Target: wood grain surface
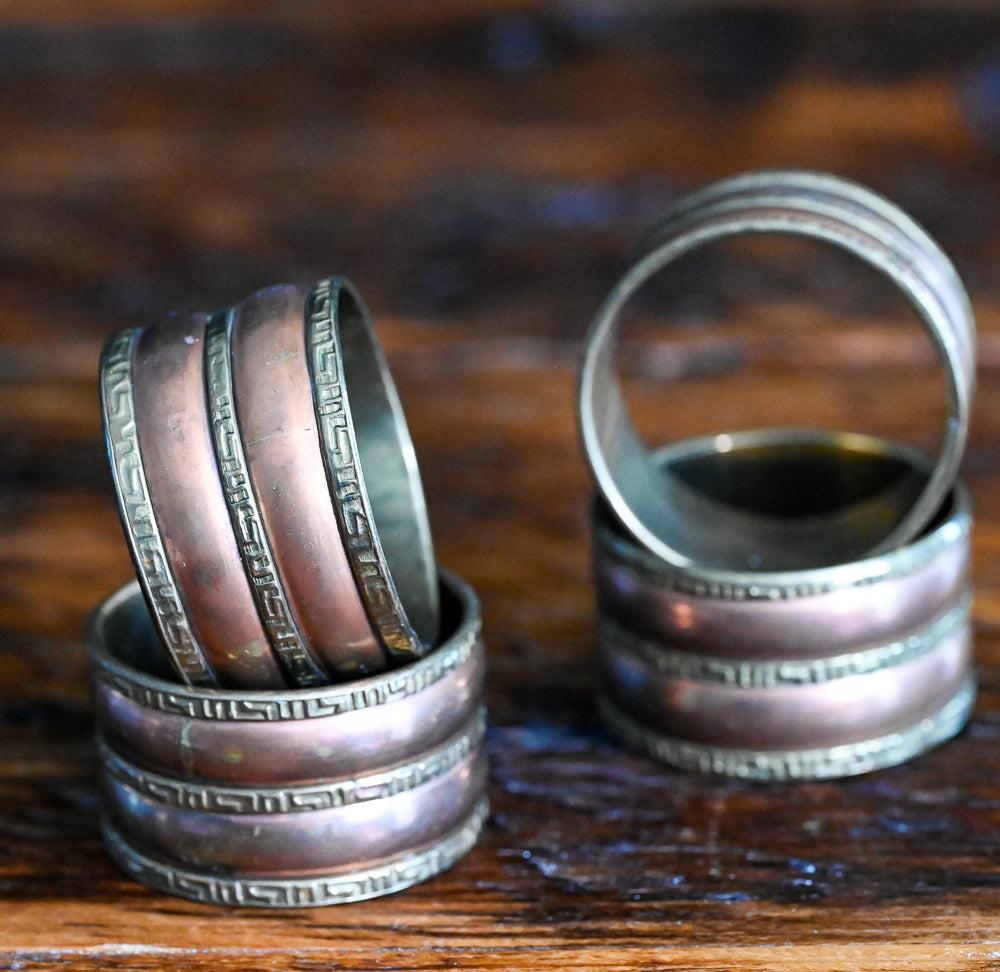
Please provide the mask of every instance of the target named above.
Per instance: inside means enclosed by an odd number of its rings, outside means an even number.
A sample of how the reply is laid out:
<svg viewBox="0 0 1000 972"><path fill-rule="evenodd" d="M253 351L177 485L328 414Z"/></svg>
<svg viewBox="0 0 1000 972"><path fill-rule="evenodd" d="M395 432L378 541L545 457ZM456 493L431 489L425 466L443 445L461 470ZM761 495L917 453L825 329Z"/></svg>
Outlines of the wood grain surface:
<svg viewBox="0 0 1000 972"><path fill-rule="evenodd" d="M1000 15L990 4L712 4L478 2L264 3L252 19L227 0L127 3L0 3L0 969L617 969L974 970L1000 967ZM846 781L768 786L683 776L619 749L596 721L589 678L594 616L586 517L591 488L575 430L573 385L583 332L637 236L677 195L728 173L765 166L815 167L855 178L889 195L927 226L957 263L973 298L981 336L979 386L964 473L974 498L975 635L982 690L972 724L959 738L908 765ZM132 574L112 495L97 409L96 361L104 336L173 310L214 309L273 282L311 282L335 272L352 278L373 308L417 445L440 561L469 579L483 597L489 678L492 819L480 846L444 876L377 903L277 914L201 906L148 891L120 875L101 849L90 702L80 634L87 612ZM818 246L755 245L707 252L685 261L646 295L630 333L623 376L641 427L655 440L772 424L816 424L886 434L934 450L943 418L942 384L930 343L897 294L872 274Z"/></svg>

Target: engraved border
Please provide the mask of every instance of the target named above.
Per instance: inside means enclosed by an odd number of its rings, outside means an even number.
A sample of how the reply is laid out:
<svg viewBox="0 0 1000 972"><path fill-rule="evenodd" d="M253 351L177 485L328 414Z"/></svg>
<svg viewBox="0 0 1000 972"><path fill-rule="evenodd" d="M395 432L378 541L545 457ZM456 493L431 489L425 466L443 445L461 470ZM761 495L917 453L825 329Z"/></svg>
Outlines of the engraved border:
<svg viewBox="0 0 1000 972"><path fill-rule="evenodd" d="M687 771L764 781L817 780L856 775L902 763L946 741L961 731L971 712L976 696L975 678L971 676L941 709L905 730L860 742L818 749L783 751L753 751L710 746L686 741L659 733L634 721L603 694L598 696L598 709L608 728L626 745L662 762Z"/></svg>
<svg viewBox="0 0 1000 972"><path fill-rule="evenodd" d="M972 591L967 587L961 591L957 601L919 630L901 639L874 647L838 655L804 659L787 659L745 660L714 656L676 649L639 636L605 615L598 616L598 646L612 645L629 653L660 674L672 678L751 689L824 683L842 678L867 674L913 660L936 648L942 640L969 621L972 604Z"/></svg>
<svg viewBox="0 0 1000 972"><path fill-rule="evenodd" d="M205 383L210 426L222 487L240 554L259 614L274 652L286 674L294 685L306 687L328 683L329 678L312 655L300 630L282 582L249 474L234 404L233 379L230 358L232 331L237 309L228 308L211 316L207 327L205 349Z"/></svg>
<svg viewBox="0 0 1000 972"><path fill-rule="evenodd" d="M117 333L103 347L100 366L101 405L109 457L121 518L137 573L157 630L181 679L192 685L214 686L218 683L190 626L179 591L170 570L155 513L150 499L138 439L134 407L132 355L140 330L134 329Z"/></svg>
<svg viewBox="0 0 1000 972"><path fill-rule="evenodd" d="M424 658L407 666L357 682L285 693L264 691L250 693L208 689L196 690L147 675L120 662L111 656L103 640L102 612L125 610L129 603L129 584L112 595L99 609L92 622L88 636L88 648L92 664L92 677L108 685L113 691L145 708L207 721L270 722L323 718L394 702L413 696L478 657L481 661L486 652L480 639L481 620L478 599L470 586L448 570L439 567L440 579L459 603L462 617L456 631L449 640Z"/></svg>
<svg viewBox="0 0 1000 972"><path fill-rule="evenodd" d="M379 865L344 874L296 879L279 879L249 876L229 877L180 868L145 854L128 843L105 818L101 819L106 850L115 862L127 875L153 889L206 904L234 906L284 908L315 907L362 901L396 892L434 877L451 866L472 849L478 840L489 813L489 802L484 796L466 820L450 834L432 847L405 854Z"/></svg>
<svg viewBox="0 0 1000 972"><path fill-rule="evenodd" d="M373 772L351 779L343 779L304 786L274 787L222 786L170 777L141 768L120 755L98 734L98 747L102 762L102 774L131 790L160 804L180 809L227 815L260 815L289 814L332 809L386 798L419 787L443 776L471 754L481 745L486 725L486 708L481 706L463 729L444 744L424 754L420 759Z"/></svg>
<svg viewBox="0 0 1000 972"><path fill-rule="evenodd" d="M367 310L358 296L339 278L329 278L316 285L307 297L306 312L308 357L313 383L313 398L324 466L335 513L342 532L345 547L369 617L387 650L398 659L412 660L426 653L426 649L410 623L390 571L377 530L358 455L357 439L348 395L343 379L344 364L338 324L338 308L341 290L347 290L363 318L366 327L370 327Z"/></svg>
<svg viewBox="0 0 1000 972"><path fill-rule="evenodd" d="M950 510L947 519L931 532L892 552L846 564L798 571L753 573L700 568L696 565L681 567L667 564L629 540L613 522L612 515L601 500L596 500L592 513L592 531L595 557L610 559L638 573L661 589L701 598L731 601L791 600L822 595L841 590L864 587L884 581L909 576L925 567L953 547L970 541L972 516L970 499L963 484L956 480L949 498Z"/></svg>

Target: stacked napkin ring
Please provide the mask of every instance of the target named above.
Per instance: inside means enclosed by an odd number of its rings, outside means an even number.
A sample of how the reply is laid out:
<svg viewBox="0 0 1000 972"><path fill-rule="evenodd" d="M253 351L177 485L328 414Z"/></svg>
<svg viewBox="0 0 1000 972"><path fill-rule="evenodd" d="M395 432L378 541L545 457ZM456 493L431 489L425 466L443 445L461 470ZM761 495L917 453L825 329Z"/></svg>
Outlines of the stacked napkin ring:
<svg viewBox="0 0 1000 972"><path fill-rule="evenodd" d="M105 798L105 846L126 872L153 887L203 902L276 907L331 904L389 893L437 874L473 846L486 816L482 645L478 602L468 584L436 567L415 457L395 389L363 303L349 283L336 277L312 288L273 287L214 315L190 314L110 338L101 360L101 397L113 477L137 578L98 607L87 631Z"/></svg>
<svg viewBox="0 0 1000 972"><path fill-rule="evenodd" d="M727 180L681 202L644 241L640 257L601 307L590 333L580 374L579 405L584 446L598 485L593 527L598 598L598 660L601 710L610 728L625 741L670 764L700 771L755 778L844 776L900 762L960 731L974 701L968 573L970 518L968 495L955 477L963 448L974 381L974 325L965 293L948 259L911 219L870 191L830 176L797 172L766 172ZM637 438L614 375L616 323L624 303L650 276L680 254L727 235L778 231L824 240L847 249L889 276L912 301L933 338L945 368L950 413L936 463L911 450L868 437L801 428L725 434L651 451Z"/></svg>
<svg viewBox="0 0 1000 972"><path fill-rule="evenodd" d="M837 178L823 174L781 171L760 173L723 181L681 202L651 233L638 260L625 274L600 308L587 339L579 383L579 414L584 447L600 492L635 540L669 564L728 562L741 553L751 568L780 569L807 557L806 566L816 566L813 550L822 547L829 525L815 520L785 524L787 536L721 504L709 502L658 468L633 428L614 373L618 318L624 304L650 277L678 257L698 247L734 235L775 232L822 240L846 249L888 276L908 297L927 328L944 364L949 412L938 460L920 495L873 548L857 553L875 553L892 549L916 535L936 513L954 481L963 450L974 383L974 324L965 291L946 256L909 217L874 193Z"/></svg>
<svg viewBox="0 0 1000 972"><path fill-rule="evenodd" d="M662 760L688 769L756 778L823 777L849 775L897 763L953 735L964 723L972 703L970 595L967 576L971 516L967 493L957 484L937 519L918 539L887 554L826 567L780 572L732 570L667 565L626 536L602 503L594 513L595 563L599 600L600 706L608 724L626 741ZM928 468L923 456L876 439L810 430L769 430L726 437L724 453L715 437L682 443L658 454L664 465L699 464L704 475L726 478L726 468L764 464L775 481L811 467L835 489L848 476L882 490L880 480Z"/></svg>

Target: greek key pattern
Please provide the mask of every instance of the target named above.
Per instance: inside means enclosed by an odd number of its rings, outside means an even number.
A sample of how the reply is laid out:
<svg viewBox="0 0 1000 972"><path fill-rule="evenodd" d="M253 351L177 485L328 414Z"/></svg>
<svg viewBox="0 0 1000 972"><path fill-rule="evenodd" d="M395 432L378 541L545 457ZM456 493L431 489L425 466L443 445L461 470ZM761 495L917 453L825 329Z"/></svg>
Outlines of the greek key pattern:
<svg viewBox="0 0 1000 972"><path fill-rule="evenodd" d="M962 729L971 711L976 692L974 680L970 679L937 713L922 720L906 730L862 742L817 749L793 751L754 751L723 748L688 742L658 733L632 720L605 696L599 698L598 705L602 717L612 732L627 745L661 762L689 771L740 778L772 781L823 779L855 775L899 764L949 739Z"/></svg>
<svg viewBox="0 0 1000 972"><path fill-rule="evenodd" d="M297 880L244 877L225 877L180 868L146 855L126 842L105 818L102 823L105 845L111 857L122 870L136 880L154 889L206 904L279 908L314 907L361 901L396 892L426 880L445 870L466 854L477 842L489 812L488 801L484 797L464 823L442 841L430 849L404 855L386 864L346 874Z"/></svg>
<svg viewBox="0 0 1000 972"><path fill-rule="evenodd" d="M98 740L104 773L134 792L170 807L227 815L255 815L288 814L329 809L386 798L419 787L444 775L473 753L481 743L485 729L485 708L480 708L462 732L446 744L417 761L353 779L313 785L279 788L221 787L172 778L144 770L121 757L102 738Z"/></svg>
<svg viewBox="0 0 1000 972"><path fill-rule="evenodd" d="M101 363L101 399L114 481L129 542L141 581L151 605L154 622L179 675L187 684L214 686L217 682L189 625L183 605L168 563L150 499L138 441L132 387L132 351L140 331L132 330L116 334L104 348Z"/></svg>
<svg viewBox="0 0 1000 972"><path fill-rule="evenodd" d="M462 632L451 647L439 649L417 663L351 688L349 683L339 686L326 686L322 691L302 692L276 698L276 693L264 692L241 694L219 691L210 693L187 691L180 685L176 690L162 687L165 683L143 677L138 672L134 678L128 670L98 658L92 673L117 693L145 708L188 718L211 721L254 722L274 722L331 717L344 713L389 704L413 696L469 662L475 652L483 653L477 623Z"/></svg>
<svg viewBox="0 0 1000 972"><path fill-rule="evenodd" d="M206 383L211 429L224 493L239 549L255 600L270 643L290 680L297 686L321 685L329 681L310 653L299 630L278 573L257 500L250 482L244 451L236 420L230 360L230 336L235 310L229 309L212 316L207 330L205 355Z"/></svg>
<svg viewBox="0 0 1000 972"><path fill-rule="evenodd" d="M890 558L878 558L883 570L860 574L848 573L825 580L789 583L727 579L717 580L686 573L647 558L643 552L636 550L608 526L595 518L593 530L599 558L610 559L655 583L658 588L696 597L728 601L768 601L793 600L823 595L836 591L862 587L910 575L941 556L944 552L960 543L967 546L969 541L971 518L966 508L959 508L936 534L923 540L924 547L919 557L914 555L912 548L906 550L907 556L898 551Z"/></svg>
<svg viewBox="0 0 1000 972"><path fill-rule="evenodd" d="M336 279L327 279L318 284L309 295L307 306L308 335L315 407L324 463L335 510L350 561L370 619L387 650L399 659L410 660L423 654L425 650L408 620L386 562L371 514L370 506L356 455L352 421L346 391L341 380L342 359L335 321L339 283Z"/></svg>
<svg viewBox="0 0 1000 972"><path fill-rule="evenodd" d="M638 636L607 617L601 617L599 624L599 640L601 644L623 649L659 673L668 677L752 689L789 685L817 684L851 676L866 674L913 660L936 648L944 639L968 622L972 601L971 591L965 590L957 603L920 631L900 640L885 645L831 657L782 660L744 660L714 657L673 649Z"/></svg>

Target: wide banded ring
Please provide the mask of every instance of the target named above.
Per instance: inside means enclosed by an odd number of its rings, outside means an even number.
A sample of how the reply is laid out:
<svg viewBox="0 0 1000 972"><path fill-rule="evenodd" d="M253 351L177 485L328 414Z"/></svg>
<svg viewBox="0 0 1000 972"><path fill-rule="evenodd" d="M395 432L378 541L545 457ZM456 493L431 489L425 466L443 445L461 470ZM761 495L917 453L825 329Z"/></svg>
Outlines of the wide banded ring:
<svg viewBox="0 0 1000 972"><path fill-rule="evenodd" d="M349 282L334 277L309 290L294 286L272 287L217 313L174 316L143 330L125 331L110 338L102 354L100 390L107 443L122 521L142 591L177 676L186 684L251 689L317 685L363 677L423 656L437 643L439 619L438 584L425 502L405 418L366 307Z"/></svg>
<svg viewBox="0 0 1000 972"><path fill-rule="evenodd" d="M799 571L756 571L666 564L628 536L600 498L594 509L595 564L599 599L597 663L601 713L612 731L627 743L673 765L705 772L760 778L844 776L902 762L958 733L968 716L975 694L968 567L971 514L966 490L958 480L924 533L890 553ZM773 429L680 442L659 451L655 458L694 489L724 505L761 512L767 519L798 518L878 496L906 504L905 494L892 491L893 482L930 476L930 461L916 450L868 437L803 429ZM866 529L869 525L846 518L843 530Z"/></svg>
<svg viewBox="0 0 1000 972"><path fill-rule="evenodd" d="M101 761L104 839L109 853L126 872L149 887L214 904L293 907L354 901L392 892L437 874L472 848L488 815L483 684L485 653L480 637L480 611L475 593L456 576L441 571L441 637L438 646L410 664L343 685L251 692L179 685L136 582L110 596L92 616L86 633Z"/></svg>
<svg viewBox="0 0 1000 972"><path fill-rule="evenodd" d="M633 426L615 374L619 318L627 301L654 275L683 254L722 239L745 234L778 233L824 241L852 253L888 277L910 301L930 335L944 367L948 415L936 463L919 492L878 535L865 536L866 548L849 551L853 559L894 549L916 536L936 513L955 480L965 440L974 381L974 324L968 300L952 264L925 232L897 208L871 191L829 175L774 170L723 181L682 201L648 236L636 261L617 284L598 311L588 335L578 386L579 418L584 447L601 494L628 533L659 559L674 565L732 566L733 555L741 556L746 569L776 570L820 566L827 553L823 541L838 524L816 518L792 525L781 535L762 530L758 520L701 497L657 464Z"/></svg>

